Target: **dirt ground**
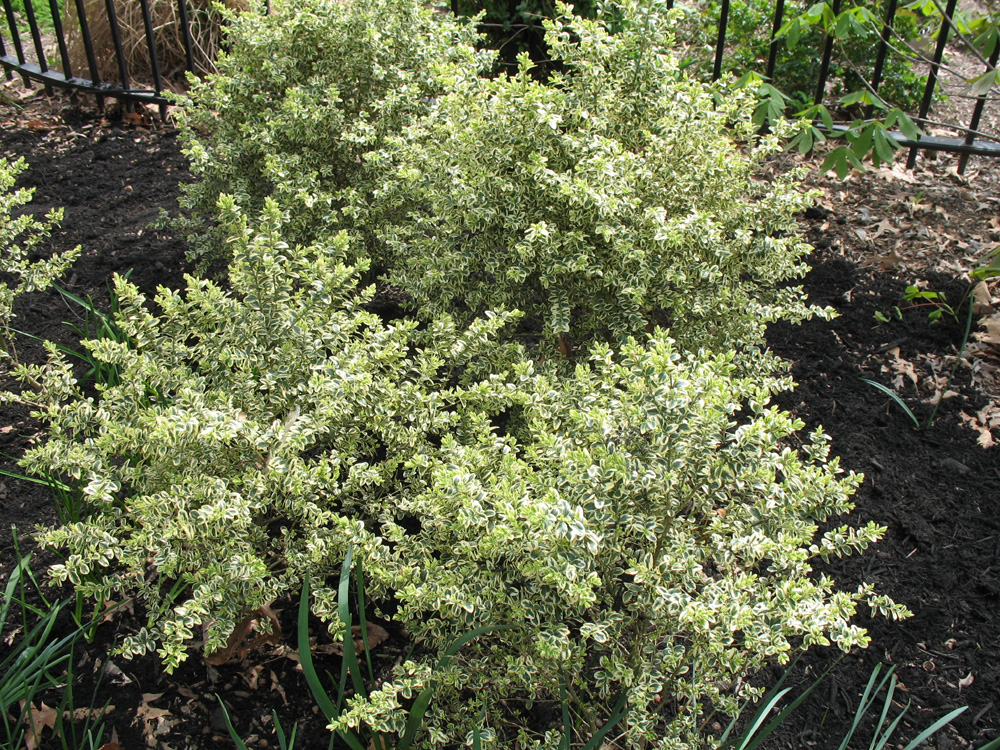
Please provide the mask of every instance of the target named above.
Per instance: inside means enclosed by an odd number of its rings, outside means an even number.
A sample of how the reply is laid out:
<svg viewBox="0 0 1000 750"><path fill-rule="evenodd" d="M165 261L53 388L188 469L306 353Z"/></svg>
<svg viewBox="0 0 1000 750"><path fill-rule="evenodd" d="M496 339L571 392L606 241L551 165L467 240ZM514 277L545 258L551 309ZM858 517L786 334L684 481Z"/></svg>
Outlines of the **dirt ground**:
<svg viewBox="0 0 1000 750"><path fill-rule="evenodd" d="M896 735L904 743L950 709L965 705L969 708L929 744L939 750L980 746L1000 732L1000 447L984 447L1000 439L1000 321L996 286L979 289L972 337L950 379L965 329L965 308L957 308L970 287L965 276L1000 240L996 165L973 160L967 180L954 175L954 161L921 158L914 173L884 170L838 182L812 174L810 181L825 194L802 219L803 230L817 249L805 285L813 301L837 309L837 320L774 326L769 343L790 363L799 388L780 399L811 428L823 425L843 466L866 474L852 521L875 520L890 527L885 540L865 554L829 565L828 571L847 589L866 579L916 614L904 623L861 620L873 635L870 649L849 654L768 747L837 749L875 664L895 665L898 682L895 711L911 706ZM179 183L189 179L175 129L139 117L101 117L87 108L41 102L28 109L0 108L0 143L6 157L24 156L31 163L20 184L35 188L34 209L65 208L65 218L52 244L55 251L82 245L83 253L64 286L105 306L110 274L128 272L143 291L183 284L184 244L169 231L148 228L162 208L175 211ZM272 730L272 708L286 728L300 722L298 747L324 747L328 737L294 659L294 637L239 664L211 665L193 656L173 675L165 675L152 657L128 662L106 654L115 643L142 623L125 610L100 626L95 642L77 651L78 694L97 692L97 706L109 702L107 735L120 748L230 748L218 695L250 747L277 747ZM42 487L0 477L0 519L26 533L37 523L55 520L51 501ZM17 326L43 337L73 344L74 335L64 322L79 314L53 292L34 295L18 308ZM25 414L9 408L0 421L0 453L16 458L37 436L38 426ZM959 315L929 323L930 307L903 300L905 288L912 284L944 294ZM837 657L822 648L806 655L789 674L799 691ZM897 403L861 380L863 376L893 388L923 424L940 398L935 424L917 429ZM390 626L391 637L377 651L386 666L398 658L402 638ZM290 633L296 602L276 602L285 634ZM0 536L0 564L8 571L14 556L10 538ZM338 673L340 663L331 655L317 665ZM778 671L761 676L762 682L777 680ZM7 457L0 468L17 469ZM25 356L41 356L26 345Z"/></svg>

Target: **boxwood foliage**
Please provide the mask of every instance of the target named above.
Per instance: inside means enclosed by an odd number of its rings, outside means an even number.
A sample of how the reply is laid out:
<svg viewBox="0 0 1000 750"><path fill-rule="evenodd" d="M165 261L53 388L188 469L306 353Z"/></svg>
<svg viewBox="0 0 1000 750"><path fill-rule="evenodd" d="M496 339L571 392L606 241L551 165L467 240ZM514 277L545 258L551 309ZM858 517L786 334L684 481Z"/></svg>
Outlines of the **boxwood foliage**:
<svg viewBox="0 0 1000 750"><path fill-rule="evenodd" d="M52 210L41 219L22 208L32 200L33 189L15 189L16 180L28 166L22 158L12 162L5 158L0 158L0 366L12 365L16 371L27 375L27 370L20 368L10 326L15 316L15 302L21 295L46 289L79 257L80 248L54 255L44 253L45 243L63 217L62 209Z"/></svg>
<svg viewBox="0 0 1000 750"><path fill-rule="evenodd" d="M366 159L388 173L376 202L385 217L380 226L393 281L409 291L427 317L447 312L467 320L498 306L522 310L554 341L559 336L578 344L643 335L657 323L668 328L681 349L750 350L761 345L765 324L779 317L798 320L812 314L798 289L776 286L805 272L800 260L810 250L795 231L794 214L810 202L792 174L763 176L762 163L780 147L776 132L758 140L751 119L754 101L725 83L709 86L685 77L674 54L670 20L664 2L627 0L616 9L614 35L599 21L573 16L569 6L560 5L561 17L545 23L547 48L563 69L544 83L536 81L526 55L516 76L481 77L472 69L448 69L447 89L425 115L385 140L385 147Z"/></svg>
<svg viewBox="0 0 1000 750"><path fill-rule="evenodd" d="M226 31L228 51L219 55L218 73L202 79L191 77L189 94L179 97L177 121L196 182L183 186L181 205L192 256L209 260L225 256L225 229L212 229L220 194L234 194L250 210L259 210L270 196L292 212L285 229L290 240L311 243L330 230L355 224L341 214L345 190L363 200L378 177L360 157L422 114L443 90L433 71L459 58L470 69L489 64L489 53L474 54L475 25L456 21L417 0L272 0L268 11L231 13Z"/></svg>
<svg viewBox="0 0 1000 750"><path fill-rule="evenodd" d="M434 679L438 696L420 741L423 747L460 745L478 721L501 746L557 747L559 732L531 737L522 702L565 699L584 731L607 719L608 707L625 695L627 746L693 747L698 723L713 706L732 712L749 690L739 679L774 656L783 661L795 646L833 642L845 649L866 642L865 632L849 623L859 601L896 615L902 611L867 587L845 593L811 570L812 560L864 548L883 531L874 525L818 533L818 524L848 509L858 475L841 476L820 432L796 451L792 433L802 425L766 403L774 384L765 374L739 375L732 353L680 352L661 330L647 342L597 346L568 373L562 363L536 364L501 339L514 314L487 315L461 327L445 315L423 326L410 319L389 325L363 309L371 289L359 289L345 233L310 247L284 242L281 210L271 201L253 222L226 196L221 214L233 251L228 287L191 277L184 293L160 289L154 308L124 279L115 281L121 307L115 318L128 340L87 342L93 357L120 370L120 382L89 398L76 385L69 364L54 354L37 399L50 436L23 459L25 468L74 480L82 487L91 511L82 521L43 531L41 541L65 551L52 575L99 599L133 596L145 607L149 622L120 646L125 655L157 649L169 669L187 657L193 642L217 651L243 619L273 599L299 590L306 575L318 583L312 607L339 634L335 576L350 544L363 565L370 602L405 627L420 648L368 700L353 700L340 721L400 732L407 698ZM431 668L451 642L480 626L488 629L441 672Z"/></svg>

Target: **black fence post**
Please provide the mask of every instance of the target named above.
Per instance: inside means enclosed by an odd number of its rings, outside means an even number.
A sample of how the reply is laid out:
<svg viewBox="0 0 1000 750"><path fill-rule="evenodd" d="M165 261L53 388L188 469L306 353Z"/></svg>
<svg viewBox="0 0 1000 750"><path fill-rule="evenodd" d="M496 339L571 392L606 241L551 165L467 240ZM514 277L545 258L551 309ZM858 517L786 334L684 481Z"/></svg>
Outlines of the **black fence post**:
<svg viewBox="0 0 1000 750"><path fill-rule="evenodd" d="M2 0L2 3L11 35L11 41L14 48L16 57L20 66L23 66L26 61L15 16L10 0ZM22 82L27 89L32 87L30 80L26 74L22 73Z"/></svg>
<svg viewBox="0 0 1000 750"><path fill-rule="evenodd" d="M126 90L130 88L127 62L125 56L116 10L114 6L114 0L105 0L105 5L108 17L109 28L111 33L115 51L115 55L120 77L121 87Z"/></svg>
<svg viewBox="0 0 1000 750"><path fill-rule="evenodd" d="M730 0L722 0L714 64L712 77L712 81L716 81L720 78L722 69L722 62L724 54L726 35L730 5Z"/></svg>
<svg viewBox="0 0 1000 750"><path fill-rule="evenodd" d="M48 72L48 67L47 62L36 17L34 12L32 0L22 0L26 18L38 61L38 65L42 73ZM45 91L50 97L53 93L51 86L47 82L45 85Z"/></svg>
<svg viewBox="0 0 1000 750"><path fill-rule="evenodd" d="M934 55L928 77L918 116L918 123L924 125L931 106L934 92L936 87L938 70L939 70L948 36L951 29L951 20L957 5L957 0L949 0L939 33ZM909 152L906 164L906 169L911 169L915 166L918 147L913 145Z"/></svg>
<svg viewBox="0 0 1000 750"><path fill-rule="evenodd" d="M162 92L162 79L156 46L155 37L149 6L149 0L139 0L147 44L155 94L159 98ZM167 112L166 104L160 103L159 108L161 120L166 120Z"/></svg>
<svg viewBox="0 0 1000 750"><path fill-rule="evenodd" d="M77 12L77 19L80 29L92 83L96 87L101 86L101 79L89 27L84 0L75 0L75 4ZM99 112L103 112L105 103L104 97L98 94L95 97Z"/></svg>
<svg viewBox="0 0 1000 750"><path fill-rule="evenodd" d="M195 68L193 54L193 48L190 30L190 24L188 16L186 0L178 0L178 8L182 29L181 29L187 68L191 73L196 73Z"/></svg>
<svg viewBox="0 0 1000 750"><path fill-rule="evenodd" d="M833 48L834 38L833 33L825 33L825 41L816 92L814 98L814 104L821 104L825 96L825 90L828 77ZM831 9L835 18L840 12L841 0L834 0Z"/></svg>
<svg viewBox="0 0 1000 750"><path fill-rule="evenodd" d="M73 78L71 63L62 23L58 0L49 0L49 6L65 77L68 79Z"/></svg>
<svg viewBox="0 0 1000 750"><path fill-rule="evenodd" d="M872 88L877 95L882 78L890 38L894 23L897 6L897 0L888 0L888 3L881 33L881 38L876 57L872 80Z"/></svg>
<svg viewBox="0 0 1000 750"><path fill-rule="evenodd" d="M784 6L784 0L777 0L776 8L772 23L772 28L770 38L769 53L765 76L769 82L773 82L776 65L777 53L779 44L777 36L783 22Z"/></svg>

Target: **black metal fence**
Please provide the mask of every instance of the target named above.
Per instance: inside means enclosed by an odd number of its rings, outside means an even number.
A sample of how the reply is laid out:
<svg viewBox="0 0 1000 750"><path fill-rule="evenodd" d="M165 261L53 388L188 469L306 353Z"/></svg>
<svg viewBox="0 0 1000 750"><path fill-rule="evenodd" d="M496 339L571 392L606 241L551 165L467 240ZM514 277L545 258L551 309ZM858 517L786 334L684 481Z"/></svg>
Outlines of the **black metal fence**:
<svg viewBox="0 0 1000 750"><path fill-rule="evenodd" d="M7 35L0 32L0 62L9 80L17 73L28 87L38 82L49 90L58 87L94 95L101 107L107 98L158 106L164 118L168 101L164 94L165 86L151 10L151 0L127 0L138 5L142 20L142 43L145 48L142 82L138 82L132 67L138 56L126 53L126 39L136 37L135 30L123 30L114 0L88 3L84 0L66 0L61 8L59 0L50 0L44 5L37 0L18 0L18 8L14 8L12 0L1 0L5 14ZM183 47L186 70L197 73L191 22L187 0L170 0L176 7L176 29ZM99 21L109 34L110 50L96 48L91 28L95 9ZM113 58L117 81L102 80L100 61L109 55ZM82 55L71 55L71 40Z"/></svg>
<svg viewBox="0 0 1000 750"><path fill-rule="evenodd" d="M129 62L137 57L126 54L125 39L114 0L62 0L47 0L17 0L19 8L13 6L14 0L1 0L6 17L8 34L0 33L0 61L9 79L19 74L27 87L37 82L49 89L59 87L94 95L102 106L105 98L158 106L164 117L168 101L164 94L164 77L154 30L151 3L171 3L177 10L173 20L184 50L184 69L197 73L188 0L125 0L141 9L145 54L141 86ZM955 138L923 136L913 141L897 131L889 134L909 151L907 166L913 167L918 149L960 153L959 171L964 171L969 155L1000 156L1000 145L978 131L987 98L985 93L977 98L969 126L955 129L964 136ZM926 125L935 96L947 39L958 0L948 0L929 67L926 84L915 122ZM871 91L877 94L882 81L897 9L897 0L886 0L880 40L870 80ZM110 50L100 51L113 57L118 80L102 80L91 27L95 10L103 27L110 32ZM817 104L824 102L834 49L834 37L824 35L813 101ZM775 0L765 77L770 80L774 75L780 41L777 35L785 20L785 0ZM722 74L731 1L721 0L712 77L717 78ZM74 63L67 40L71 37L82 54L85 64ZM990 56L988 70L996 68L1000 47L998 43ZM833 15L839 14L842 0L831 0ZM47 23L43 26L39 20L41 8ZM86 67L88 77L81 75L80 67Z"/></svg>

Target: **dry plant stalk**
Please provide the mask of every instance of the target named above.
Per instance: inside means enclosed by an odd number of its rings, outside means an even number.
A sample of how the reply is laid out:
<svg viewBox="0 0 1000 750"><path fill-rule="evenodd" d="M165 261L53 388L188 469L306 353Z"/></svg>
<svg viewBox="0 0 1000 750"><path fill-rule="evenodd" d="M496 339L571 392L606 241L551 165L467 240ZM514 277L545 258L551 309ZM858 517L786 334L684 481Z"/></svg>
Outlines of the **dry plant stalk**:
<svg viewBox="0 0 1000 750"><path fill-rule="evenodd" d="M164 85L168 87L182 86L187 63L178 0L148 0L159 66ZM152 84L154 80L140 2L133 0L114 0L126 67L130 85ZM223 38L221 13L214 7L213 0L187 0L187 13L190 26L192 53L196 74L215 72L215 60ZM84 0L84 6L95 53L100 81L110 83L122 83L105 0ZM74 72L81 76L91 76L75 4L69 3L67 9L67 28L69 51ZM223 0L224 6L241 10L248 8L249 0Z"/></svg>

